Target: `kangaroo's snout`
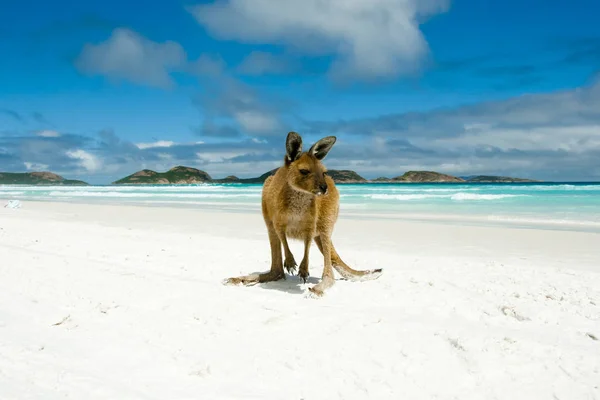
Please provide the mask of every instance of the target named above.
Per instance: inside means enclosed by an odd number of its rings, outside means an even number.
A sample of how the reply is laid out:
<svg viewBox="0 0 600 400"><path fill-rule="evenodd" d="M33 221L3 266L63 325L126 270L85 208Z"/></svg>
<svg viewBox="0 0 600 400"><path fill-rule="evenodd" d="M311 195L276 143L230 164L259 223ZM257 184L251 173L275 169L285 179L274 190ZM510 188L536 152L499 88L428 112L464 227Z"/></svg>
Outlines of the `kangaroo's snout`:
<svg viewBox="0 0 600 400"><path fill-rule="evenodd" d="M324 184L319 185L319 188L322 194L326 194L328 189L328 187L326 183L322 183Z"/></svg>
<svg viewBox="0 0 600 400"><path fill-rule="evenodd" d="M318 196L327 194L328 190L328 187L326 183L322 183L317 185L317 189L313 191L314 194Z"/></svg>

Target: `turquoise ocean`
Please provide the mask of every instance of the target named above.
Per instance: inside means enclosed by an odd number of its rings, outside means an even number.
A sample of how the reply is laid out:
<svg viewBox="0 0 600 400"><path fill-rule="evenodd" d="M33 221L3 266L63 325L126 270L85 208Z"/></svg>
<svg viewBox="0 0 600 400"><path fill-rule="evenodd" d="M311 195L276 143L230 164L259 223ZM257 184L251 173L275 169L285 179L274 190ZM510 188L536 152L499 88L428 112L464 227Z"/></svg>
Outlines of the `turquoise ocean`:
<svg viewBox="0 0 600 400"><path fill-rule="evenodd" d="M546 227L553 229L566 229L600 231L600 183L567 183L465 184L337 184L341 197L340 211L342 215L423 220L437 220L479 224L505 224ZM117 186L113 185L76 187L66 186L0 186L0 199L47 201L126 204L133 205L184 207L238 211L250 210L260 212L261 185L243 184L202 184L196 185Z"/></svg>

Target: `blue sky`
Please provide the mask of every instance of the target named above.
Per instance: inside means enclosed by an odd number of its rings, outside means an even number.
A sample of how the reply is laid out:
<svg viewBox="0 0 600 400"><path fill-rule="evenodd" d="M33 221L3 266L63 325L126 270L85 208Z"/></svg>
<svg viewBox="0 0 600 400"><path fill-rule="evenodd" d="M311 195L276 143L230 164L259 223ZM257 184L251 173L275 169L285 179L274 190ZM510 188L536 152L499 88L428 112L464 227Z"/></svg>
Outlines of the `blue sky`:
<svg viewBox="0 0 600 400"><path fill-rule="evenodd" d="M307 143L333 133L339 139L326 161L330 168L354 169L365 177L396 176L410 169L428 169L457 175L502 174L553 180L600 180L600 25L596 21L600 6L595 0L530 0L526 1L444 0L238 0L194 2L163 1L151 3L134 1L72 2L63 0L12 2L0 8L0 171L48 170L95 183L108 183L143 168L165 170L179 164L201 168L216 178L232 174L242 177L258 175L281 164L287 131L297 130Z"/></svg>

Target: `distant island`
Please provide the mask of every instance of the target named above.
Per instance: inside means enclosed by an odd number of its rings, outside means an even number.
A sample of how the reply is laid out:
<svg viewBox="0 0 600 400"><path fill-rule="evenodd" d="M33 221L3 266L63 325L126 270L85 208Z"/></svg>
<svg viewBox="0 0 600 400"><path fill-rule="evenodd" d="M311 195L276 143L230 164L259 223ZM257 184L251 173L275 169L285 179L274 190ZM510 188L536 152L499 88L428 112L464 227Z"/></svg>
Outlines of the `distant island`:
<svg viewBox="0 0 600 400"><path fill-rule="evenodd" d="M79 186L88 185L86 182L78 180L72 180L66 179L59 175L49 172L39 172L17 173L12 173L0 172L0 184L7 185L81 185Z"/></svg>
<svg viewBox="0 0 600 400"><path fill-rule="evenodd" d="M354 171L348 170L328 170L328 175L337 183L366 183L369 181L364 178Z"/></svg>
<svg viewBox="0 0 600 400"><path fill-rule="evenodd" d="M214 179L206 172L198 169L182 166L177 166L164 173L144 169L112 183L129 185L138 184L180 184L203 183L227 183L262 184L270 176L275 174L278 168L269 171L255 178L239 178L233 175L220 179ZM333 170L329 169L327 174L337 183L345 184L388 183L468 183L495 182L501 183L514 182L540 182L527 179L505 177L499 176L475 176L463 178L431 171L409 171L400 176L392 178L382 177L371 180L368 180L351 170Z"/></svg>
<svg viewBox="0 0 600 400"><path fill-rule="evenodd" d="M460 183L461 182L466 182L465 180L457 177L445 174L435 172L431 171L408 171L402 175L394 178L388 178L382 177L378 178L373 182L387 183L429 183L452 182Z"/></svg>
<svg viewBox="0 0 600 400"><path fill-rule="evenodd" d="M542 181L529 179L508 177L502 176L497 176L480 175L476 176L466 177L466 182L479 183L508 183L529 182L540 182Z"/></svg>
<svg viewBox="0 0 600 400"><path fill-rule="evenodd" d="M195 168L181 166L177 166L166 172L162 173L147 169L142 170L116 181L112 184L125 184L129 185L134 184L182 184L205 183L210 183L214 181L209 174L205 172Z"/></svg>
<svg viewBox="0 0 600 400"><path fill-rule="evenodd" d="M239 178L235 176L231 176L221 179L214 179L206 172L198 169L182 166L177 166L163 173L145 169L113 182L113 184L121 185L146 184L182 184L205 183L229 183L262 184L270 176L275 174L278 168L271 170L260 176L255 178ZM333 178L336 183L365 183L369 181L353 171L347 170L329 170L328 174Z"/></svg>
<svg viewBox="0 0 600 400"><path fill-rule="evenodd" d="M218 183L261 184L270 176L275 174L278 168L273 169L257 177L251 178L239 178L233 175L218 179L214 179L206 172L195 168L183 166L177 166L165 172L157 172L146 168L113 182L114 185L142 185L149 184L158 185ZM328 174L336 183L345 184L394 183L505 183L542 182L537 180L499 176L493 176L483 175L458 177L432 171L408 171L402 175L391 178L384 177L368 180L351 170L328 170ZM49 172L7 173L0 172L0 184L8 185L12 184L29 185L88 185L88 183L78 180L68 180L59 175Z"/></svg>

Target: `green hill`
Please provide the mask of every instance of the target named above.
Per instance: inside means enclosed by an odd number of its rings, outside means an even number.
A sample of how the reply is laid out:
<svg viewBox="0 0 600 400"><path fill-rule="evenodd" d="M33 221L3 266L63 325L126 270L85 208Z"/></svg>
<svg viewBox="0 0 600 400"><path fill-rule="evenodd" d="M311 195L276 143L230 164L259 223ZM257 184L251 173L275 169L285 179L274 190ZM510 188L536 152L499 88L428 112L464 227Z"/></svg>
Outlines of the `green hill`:
<svg viewBox="0 0 600 400"><path fill-rule="evenodd" d="M367 180L354 171L348 170L328 170L328 175L333 179L335 183L366 183Z"/></svg>
<svg viewBox="0 0 600 400"><path fill-rule="evenodd" d="M396 177L391 179L392 182L422 183L427 182L453 182L457 183L461 182L465 182L465 180L457 177L445 174L435 172L431 171L409 171L401 176Z"/></svg>
<svg viewBox="0 0 600 400"><path fill-rule="evenodd" d="M208 173L197 169L183 166L177 166L166 172L162 173L146 169L137 172L112 183L114 184L187 184L212 182L212 179Z"/></svg>
<svg viewBox="0 0 600 400"><path fill-rule="evenodd" d="M217 179L213 179L212 182L215 183L239 183L241 179L236 176L231 175L224 178Z"/></svg>
<svg viewBox="0 0 600 400"><path fill-rule="evenodd" d="M89 185L86 182L78 180L72 180L66 179L59 175L49 172L39 172L17 173L0 172L0 184L8 185L12 184L27 185Z"/></svg>
<svg viewBox="0 0 600 400"><path fill-rule="evenodd" d="M475 183L507 183L530 182L539 182L541 181L521 178L517 178L501 176L494 176L480 175L476 176L470 177L465 181Z"/></svg>

